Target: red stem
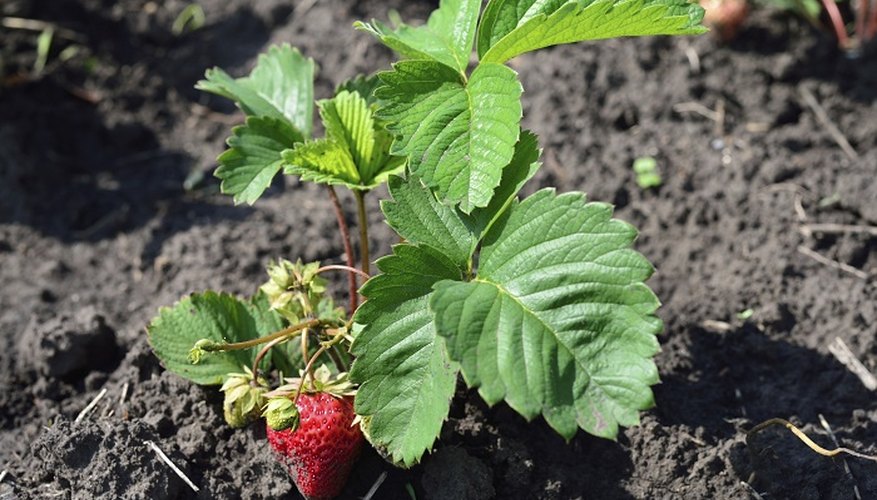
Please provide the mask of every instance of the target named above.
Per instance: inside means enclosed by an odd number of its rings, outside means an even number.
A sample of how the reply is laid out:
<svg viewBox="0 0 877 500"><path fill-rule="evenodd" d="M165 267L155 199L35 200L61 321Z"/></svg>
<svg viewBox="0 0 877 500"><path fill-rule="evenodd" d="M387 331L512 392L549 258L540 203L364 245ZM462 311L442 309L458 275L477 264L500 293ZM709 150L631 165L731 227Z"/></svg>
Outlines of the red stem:
<svg viewBox="0 0 877 500"><path fill-rule="evenodd" d="M869 0L859 0L858 12L856 12L856 18L855 33L856 37L860 43L865 43L865 33L866 19L868 12L868 8Z"/></svg>
<svg viewBox="0 0 877 500"><path fill-rule="evenodd" d="M342 238L346 257L347 266L350 268L355 268L355 259L352 248L349 230L344 217L342 208L336 192L330 184L327 186L330 198L332 202L337 221ZM357 281L355 272L350 271L348 275L350 310L350 314L352 317L358 306Z"/></svg>
<svg viewBox="0 0 877 500"><path fill-rule="evenodd" d="M821 0L828 14L837 37L839 45L844 49L848 49L851 46L841 14L834 0Z"/></svg>
<svg viewBox="0 0 877 500"><path fill-rule="evenodd" d="M877 1L870 2L870 7L867 26L865 30L865 33L863 42L867 42L874 38L877 33Z"/></svg>

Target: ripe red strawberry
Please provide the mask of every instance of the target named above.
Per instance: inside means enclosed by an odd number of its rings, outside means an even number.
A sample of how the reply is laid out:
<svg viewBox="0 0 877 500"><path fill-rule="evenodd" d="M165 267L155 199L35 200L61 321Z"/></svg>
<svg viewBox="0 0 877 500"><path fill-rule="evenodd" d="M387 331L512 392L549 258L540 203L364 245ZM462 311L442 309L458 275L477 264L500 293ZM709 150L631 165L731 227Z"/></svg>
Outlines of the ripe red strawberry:
<svg viewBox="0 0 877 500"><path fill-rule="evenodd" d="M301 494L309 500L329 500L339 495L360 452L364 440L359 424L353 425L355 415L352 400L349 396L337 397L324 392L301 394L296 404L299 416L298 427L277 431L267 426L268 441L280 460L286 465Z"/></svg>

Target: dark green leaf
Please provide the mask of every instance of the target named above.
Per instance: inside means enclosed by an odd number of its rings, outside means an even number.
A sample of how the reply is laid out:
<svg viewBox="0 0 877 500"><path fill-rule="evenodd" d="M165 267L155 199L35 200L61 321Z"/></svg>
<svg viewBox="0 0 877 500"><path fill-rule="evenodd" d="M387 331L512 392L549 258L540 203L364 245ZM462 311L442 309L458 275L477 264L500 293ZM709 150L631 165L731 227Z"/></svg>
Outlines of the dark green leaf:
<svg viewBox="0 0 877 500"><path fill-rule="evenodd" d="M229 148L218 159L220 165L213 174L222 180L221 191L226 194L232 194L236 203L244 203L253 204L268 187L283 164L282 152L294 146L303 140L302 135L284 120L267 117L248 117L245 125L234 127L232 136L227 140Z"/></svg>
<svg viewBox="0 0 877 500"><path fill-rule="evenodd" d="M549 46L583 41L629 36L697 34L707 31L700 23L703 17L703 9L695 3L684 0L552 0L543 1L525 0L491 0L485 10L479 29L477 48L482 62L503 63L515 56Z"/></svg>
<svg viewBox="0 0 877 500"><path fill-rule="evenodd" d="M182 299L172 307L161 308L158 315L147 328L149 342L165 368L198 384L207 385L222 384L226 374L240 372L251 365L255 357L254 349L206 354L198 365L191 364L188 359L189 352L198 340L207 339L217 342L237 342L253 339L272 333L277 326L278 319L254 304L239 300L230 295L208 291L200 294L193 294Z"/></svg>
<svg viewBox="0 0 877 500"><path fill-rule="evenodd" d="M249 116L265 116L287 121L289 125L300 131L306 137L310 137L312 128L314 63L312 59L306 58L296 49L287 44L270 47L267 53L260 55L257 64L248 77L234 79L218 67L208 70L204 80L198 82L196 88L222 96L232 100Z"/></svg>
<svg viewBox="0 0 877 500"><path fill-rule="evenodd" d="M437 340L432 317L428 304L433 284L441 280L461 278L461 271L453 262L436 250L423 246L397 245L392 255L378 260L377 265L384 274L371 278L360 291L369 299L357 310L354 320L363 326L355 338L351 351L356 357L351 372L351 381L360 384L355 401L357 414L364 416L370 441L399 464L406 467L418 462L423 453L430 449L448 413L450 400L454 394L457 366L449 361L443 343Z"/></svg>
<svg viewBox="0 0 877 500"><path fill-rule="evenodd" d="M467 81L451 67L431 61L404 61L394 65L394 71L382 73L380 77L385 84L375 92L382 103L378 116L388 122L388 130L396 135L391 153L408 156L410 171L436 191L442 201L449 204L460 204L460 209L466 213L488 204L502 176L502 170L511 160L518 137L522 109L520 99L522 89L515 72L506 66L494 64L480 64Z"/></svg>
<svg viewBox="0 0 877 500"><path fill-rule="evenodd" d="M660 349L655 336L663 326L654 313L660 302L643 282L653 271L651 264L630 248L637 232L628 224L612 219L610 205L585 202L584 194L572 193L558 196L551 190L543 190L514 206L486 236L480 256L478 275L472 283L449 279L437 283L429 305L434 310L437 333L445 339L450 357L460 362L464 378L490 405L504 399L510 406L530 420L541 413L549 424L569 440L579 427L595 435L614 439L619 425L633 425L639 422L638 411L654 404L650 386L658 382L658 374L652 358Z"/></svg>
<svg viewBox="0 0 877 500"><path fill-rule="evenodd" d="M413 59L430 59L455 69L460 73L464 73L467 67L474 40L481 0L441 0L439 8L431 14L426 26L412 27L401 24L394 29L374 20L370 23L356 22L355 27L370 33L387 46L405 57Z"/></svg>

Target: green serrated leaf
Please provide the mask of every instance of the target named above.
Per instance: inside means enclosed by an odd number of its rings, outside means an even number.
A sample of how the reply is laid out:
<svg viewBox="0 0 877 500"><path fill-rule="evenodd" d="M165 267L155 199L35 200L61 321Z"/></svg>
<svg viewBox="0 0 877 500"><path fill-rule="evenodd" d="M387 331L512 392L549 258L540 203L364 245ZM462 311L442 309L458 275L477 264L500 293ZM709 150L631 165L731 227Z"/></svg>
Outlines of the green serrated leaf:
<svg viewBox="0 0 877 500"><path fill-rule="evenodd" d="M477 242L476 236L470 231L463 216L455 209L438 201L432 192L412 175L405 179L394 175L388 182L391 200L381 200L381 208L386 218L386 222L403 238L411 243L427 245L441 251L459 267L465 268Z"/></svg>
<svg viewBox="0 0 877 500"><path fill-rule="evenodd" d="M520 130L519 125L522 114L520 98L522 89L515 72L506 66L495 64L480 64L467 81L449 66L430 61L403 61L394 65L394 71L379 74L385 85L377 89L376 94L383 104L377 115L388 122L387 129L397 136L390 152L408 156L410 171L436 191L442 201L449 204L459 204L462 211L469 214L474 208L487 206L502 176L502 171L512 158Z"/></svg>
<svg viewBox="0 0 877 500"><path fill-rule="evenodd" d="M406 179L399 177L390 178L389 185L391 199L381 201L381 207L387 222L400 236L409 242L427 245L439 250L463 269L470 267L470 260L481 237L514 200L524 183L529 180L539 167L538 159L540 152L535 134L523 130L511 163L504 168L501 182L488 206L473 210L472 215L467 215L454 208L438 201L432 191L411 175Z"/></svg>
<svg viewBox="0 0 877 500"><path fill-rule="evenodd" d="M267 52L259 56L258 62L248 77L234 79L218 67L206 72L205 79L198 82L196 88L222 96L232 100L249 116L266 116L287 121L289 125L302 132L305 137L310 137L313 123L313 83L315 67L313 60L305 57L296 49L287 44L271 46Z"/></svg>
<svg viewBox="0 0 877 500"><path fill-rule="evenodd" d="M430 59L455 69L460 73L465 73L474 41L481 0L441 0L438 9L431 14L425 26L413 27L402 24L393 29L373 19L371 23L356 22L354 26L373 35L383 43L404 57L414 59Z"/></svg>
<svg viewBox="0 0 877 500"><path fill-rule="evenodd" d="M551 190L543 190L514 206L484 239L477 278L471 282L447 280L438 282L430 302L438 334L445 339L450 357L460 362L464 378L491 405L503 400L529 420L542 413L549 425L569 440L579 427L595 435L614 439L619 427L638 424L638 411L654 405L650 386L659 380L652 357L660 350L656 337L663 325L654 313L660 303L644 282L654 270L647 260L629 247L637 234L632 226L611 218L612 207L602 203L586 203L583 193L556 194Z"/></svg>
<svg viewBox="0 0 877 500"><path fill-rule="evenodd" d="M227 141L229 148L217 159L220 165L213 174L222 180L220 189L223 193L233 195L235 203L247 203L252 205L270 185L274 177L283 165L282 152L303 141L302 135L284 120L266 117L247 117L246 124L233 128L233 134Z"/></svg>
<svg viewBox="0 0 877 500"><path fill-rule="evenodd" d="M251 350L245 350L209 353L196 365L189 363L187 356L193 345L202 338L218 342L236 342L253 339L272 333L277 324L274 320L257 312L253 306L230 295L209 291L199 294L193 294L183 298L172 307L162 308L147 328L149 344L167 369L198 384L207 385L221 384L228 373L235 373L252 364L256 353Z"/></svg>
<svg viewBox="0 0 877 500"><path fill-rule="evenodd" d="M472 233L480 239L517 198L518 193L526 182L534 175L540 166L539 159L541 152L538 146L538 139L531 131L523 130L515 146L514 155L509 164L503 169L502 178L487 207L474 209L467 222ZM470 251L474 251L474 245Z"/></svg>
<svg viewBox="0 0 877 500"><path fill-rule="evenodd" d="M374 95L375 89L382 84L376 73L368 76L362 75L358 75L351 79L345 81L337 86L335 90L336 95L344 91L357 93L366 100L369 106L375 105L377 101Z"/></svg>
<svg viewBox="0 0 877 500"><path fill-rule="evenodd" d="M355 401L357 414L369 419L369 438L375 446L387 452L394 462L406 467L416 464L422 455L431 448L447 415L455 387L457 368L448 358L443 344L437 338L428 304L433 284L442 280L461 280L461 270L440 252L425 246L397 245L392 255L377 260L377 266L384 273L370 279L360 291L369 299L356 311L355 322L364 326L357 334L351 350L356 357L350 373L351 381L360 385Z"/></svg>
<svg viewBox="0 0 877 500"><path fill-rule="evenodd" d="M329 139L319 139L299 144L294 149L283 151L284 170L285 174L300 175L301 180L333 185L343 185L355 190L360 187L360 177L353 159L349 151L344 145Z"/></svg>
<svg viewBox="0 0 877 500"><path fill-rule="evenodd" d="M299 175L305 180L323 183L344 185L352 189L370 190L384 182L388 176L401 170L404 166L404 157L389 155L392 137L374 117L372 108L359 93L342 90L334 98L318 102L327 138L299 145L285 153L286 173Z"/></svg>
<svg viewBox="0 0 877 500"><path fill-rule="evenodd" d="M520 54L555 45L584 41L629 36L698 34L707 31L700 23L703 17L703 9L695 3L684 0L547 0L543 1L525 0L491 0L485 10L479 29L477 47L481 62L502 63Z"/></svg>

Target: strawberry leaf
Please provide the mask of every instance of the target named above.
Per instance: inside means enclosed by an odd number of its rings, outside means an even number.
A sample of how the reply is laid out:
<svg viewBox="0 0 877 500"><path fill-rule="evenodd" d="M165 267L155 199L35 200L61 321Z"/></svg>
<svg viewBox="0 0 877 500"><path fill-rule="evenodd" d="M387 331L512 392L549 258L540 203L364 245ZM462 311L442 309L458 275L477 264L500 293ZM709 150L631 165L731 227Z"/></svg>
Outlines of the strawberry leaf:
<svg viewBox="0 0 877 500"><path fill-rule="evenodd" d="M391 200L381 200L381 207L387 222L400 236L409 242L427 245L439 250L459 267L465 268L477 242L476 236L471 232L466 222L465 216L453 207L443 204L436 199L434 194L415 177L410 176L406 179L393 175L388 183Z"/></svg>
<svg viewBox="0 0 877 500"><path fill-rule="evenodd" d="M448 358L443 342L437 339L432 316L428 306L433 284L441 280L461 280L461 271L453 262L438 251L428 247L403 244L395 247L393 254L378 260L377 265L384 274L371 278L360 291L369 299L357 310L354 320L363 326L356 336L351 351L356 357L350 375L352 382L360 384L355 401L357 414L363 416L369 440L397 464L407 467L417 463L422 455L431 448L448 413L450 401L454 394L457 368Z"/></svg>
<svg viewBox="0 0 877 500"><path fill-rule="evenodd" d="M429 305L435 314L436 332L445 339L450 357L459 362L467 385L477 388L487 403L494 404L503 399L514 409L530 420L541 413L552 428L569 440L579 428L600 437L615 438L619 425L636 425L639 420L638 411L654 405L650 386L659 380L653 357L659 349L656 337L663 325L654 313L660 303L644 282L654 270L647 260L629 247L637 234L633 227L612 218L611 205L585 202L583 193L571 193L558 196L551 190L543 190L515 205L487 232L480 255L478 274L474 281L444 280L436 283Z"/></svg>
<svg viewBox="0 0 877 500"><path fill-rule="evenodd" d="M237 342L257 338L271 333L281 328L280 318L274 313L265 309L256 302L242 301L231 295L209 291L199 294L192 294L182 299L172 307L161 308L158 315L147 328L149 342L165 368L196 383L204 385L220 385L228 373L235 373L252 364L255 357L254 349L211 353L204 356L200 363L194 365L189 362L188 355L194 344L203 338L216 342Z"/></svg>
<svg viewBox="0 0 877 500"><path fill-rule="evenodd" d="M436 191L441 201L448 204L459 204L464 214L488 204L502 176L502 170L512 159L520 131L519 127L522 111L520 99L522 89L515 72L506 66L495 64L480 64L467 80L449 66L431 61L401 61L394 65L394 70L379 75L385 85L374 91L382 103L378 116L388 122L387 129L397 136L390 152L408 156L410 172Z"/></svg>
<svg viewBox="0 0 877 500"><path fill-rule="evenodd" d="M438 9L431 14L426 26L410 27L400 22L395 30L375 20L370 23L357 22L354 26L373 35L388 47L405 57L413 59L430 59L455 69L460 73L465 73L474 41L481 0L441 0Z"/></svg>
<svg viewBox="0 0 877 500"><path fill-rule="evenodd" d="M695 3L684 0L552 0L545 1L523 0L490 0L484 12L478 33L477 50L482 63L502 63L520 54L555 45L584 41L629 36L698 34L707 31L700 23L703 17L703 9Z"/></svg>
<svg viewBox="0 0 877 500"><path fill-rule="evenodd" d="M270 47L267 53L260 55L257 64L248 77L235 79L219 68L214 68L206 72L205 79L198 82L196 88L222 96L234 101L249 116L266 116L283 120L307 137L311 136L313 109L313 83L315 67L313 60L305 57L296 49L287 44Z"/></svg>
<svg viewBox="0 0 877 500"><path fill-rule="evenodd" d="M352 189L370 190L385 182L389 175L399 172L404 166L404 158L400 156L391 156L388 149L393 139L381 122L375 119L372 108L359 92L342 90L335 97L318 103L326 134L324 139L301 144L283 154L286 164L285 173L299 175L304 180L322 183L344 185Z"/></svg>
<svg viewBox="0 0 877 500"><path fill-rule="evenodd" d="M233 128L233 134L227 141L229 148L217 159L220 165L213 174L222 180L220 189L223 193L233 195L236 204L243 203L253 204L270 185L274 177L283 165L282 152L303 141L301 134L284 120L266 117L247 117L246 124Z"/></svg>
<svg viewBox="0 0 877 500"><path fill-rule="evenodd" d="M412 243L427 245L439 250L462 268L471 268L470 260L481 237L489 227L512 202L523 185L537 171L539 153L536 136L525 130L515 147L514 158L503 170L501 182L488 206L473 210L472 215L466 215L453 207L440 203L433 193L412 175L405 179L393 176L388 183L392 199L381 201L381 207L388 224L403 238Z"/></svg>

